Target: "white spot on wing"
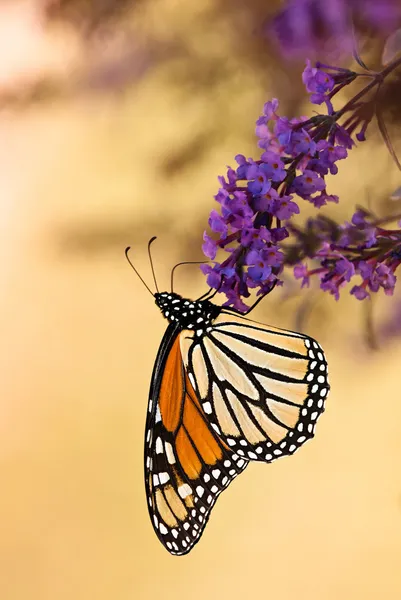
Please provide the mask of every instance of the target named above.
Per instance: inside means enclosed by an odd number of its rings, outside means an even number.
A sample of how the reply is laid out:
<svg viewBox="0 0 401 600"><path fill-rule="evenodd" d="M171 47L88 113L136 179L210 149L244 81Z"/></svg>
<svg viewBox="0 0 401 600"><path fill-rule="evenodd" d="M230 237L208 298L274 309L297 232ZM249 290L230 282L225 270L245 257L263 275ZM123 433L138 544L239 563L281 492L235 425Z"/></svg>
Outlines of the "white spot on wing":
<svg viewBox="0 0 401 600"><path fill-rule="evenodd" d="M169 474L166 472L162 472L158 474L160 475L159 476L160 484L165 484L170 478Z"/></svg>
<svg viewBox="0 0 401 600"><path fill-rule="evenodd" d="M210 402L206 402L203 404L203 408L206 414L212 414L212 407Z"/></svg>
<svg viewBox="0 0 401 600"><path fill-rule="evenodd" d="M195 380L192 373L190 372L189 371L188 376L190 381L192 385L195 391L196 387Z"/></svg>
<svg viewBox="0 0 401 600"><path fill-rule="evenodd" d="M204 488L201 486L197 486L196 488L196 492L200 498L203 496L204 492Z"/></svg>
<svg viewBox="0 0 401 600"><path fill-rule="evenodd" d="M167 457L169 464L175 464L176 460L174 454L173 449L170 443L169 442L165 442L165 449Z"/></svg>
<svg viewBox="0 0 401 600"><path fill-rule="evenodd" d="M178 488L178 492L181 497L183 499L192 494L192 488L187 484L183 484Z"/></svg>

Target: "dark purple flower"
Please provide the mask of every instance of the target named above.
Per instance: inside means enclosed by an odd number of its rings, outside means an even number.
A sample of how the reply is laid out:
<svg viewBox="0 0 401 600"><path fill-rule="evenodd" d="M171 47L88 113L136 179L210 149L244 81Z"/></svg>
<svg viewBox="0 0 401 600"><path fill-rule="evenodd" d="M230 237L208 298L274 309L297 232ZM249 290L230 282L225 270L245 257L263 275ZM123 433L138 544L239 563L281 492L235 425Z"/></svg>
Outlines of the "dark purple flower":
<svg viewBox="0 0 401 600"><path fill-rule="evenodd" d="M304 287L309 287L310 283L310 279L309 272L306 265L302 263L301 263L297 265L296 265L293 270L295 278L298 279L302 279L301 285L302 289Z"/></svg>
<svg viewBox="0 0 401 600"><path fill-rule="evenodd" d="M227 174L227 179L222 176L218 176L218 179L223 189L226 190L231 191L235 185L237 178L236 172L232 169L228 167Z"/></svg>
<svg viewBox="0 0 401 600"><path fill-rule="evenodd" d="M334 88L334 79L325 71L312 66L310 60L307 60L307 65L303 71L302 80L308 92L320 97L321 95L323 97ZM316 102L311 98L313 103L319 104L322 102Z"/></svg>
<svg viewBox="0 0 401 600"><path fill-rule="evenodd" d="M221 233L221 237L224 239L227 235L227 230L228 230L226 222L223 218L216 210L212 210L210 214L208 222L210 227L213 232L217 233Z"/></svg>
<svg viewBox="0 0 401 600"><path fill-rule="evenodd" d="M286 220L291 218L295 214L299 214L300 211L298 205L292 201L292 196L284 196L282 197L278 197L274 200L270 209L272 214L276 216L279 220Z"/></svg>
<svg viewBox="0 0 401 600"><path fill-rule="evenodd" d="M273 243L277 243L289 237L289 233L286 227L278 227L278 228L274 228L270 229L271 238Z"/></svg>
<svg viewBox="0 0 401 600"><path fill-rule="evenodd" d="M351 289L350 293L355 296L358 300L362 300L368 297L369 297L369 293L368 293L363 285L356 285Z"/></svg>
<svg viewBox="0 0 401 600"><path fill-rule="evenodd" d="M365 210L358 209L353 215L351 220L353 224L354 225L361 228L365 228L367 224L367 218L368 214Z"/></svg>
<svg viewBox="0 0 401 600"><path fill-rule="evenodd" d="M264 105L263 112L266 117L269 120L278 118L276 113L279 105L278 99L274 98L270 101L267 101Z"/></svg>
<svg viewBox="0 0 401 600"><path fill-rule="evenodd" d="M264 247L266 242L271 242L271 234L269 230L265 227L260 227L259 229L251 228L243 229L241 233L241 239L240 237L241 244L245 247L252 245L253 249L258 249Z"/></svg>
<svg viewBox="0 0 401 600"><path fill-rule="evenodd" d="M326 190L323 190L321 193L315 196L308 198L308 199L316 208L320 208L325 205L328 203L326 202L331 202L338 203L339 201L339 197L335 195L330 195L326 193Z"/></svg>
<svg viewBox="0 0 401 600"><path fill-rule="evenodd" d="M341 258L335 265L334 272L341 276L345 281L349 282L355 273L355 268L354 264L345 258Z"/></svg>
<svg viewBox="0 0 401 600"><path fill-rule="evenodd" d="M204 242L202 246L203 253L209 258L213 260L216 256L217 252L217 243L206 233L208 232L204 232L203 237Z"/></svg>
<svg viewBox="0 0 401 600"><path fill-rule="evenodd" d="M355 144L347 130L343 127L336 123L334 127L334 132L332 136L333 140L338 144L343 147L348 149L352 149Z"/></svg>
<svg viewBox="0 0 401 600"><path fill-rule="evenodd" d="M277 246L271 245L264 248L262 252L263 252L263 257L266 263L267 264L275 268L277 268L281 266L283 262L284 257L282 253Z"/></svg>
<svg viewBox="0 0 401 600"><path fill-rule="evenodd" d="M241 312L246 312L249 307L243 302L239 293L237 289L233 288L228 288L223 292L226 294L227 300L222 306L231 306L237 310Z"/></svg>
<svg viewBox="0 0 401 600"><path fill-rule="evenodd" d="M291 191L293 191L303 198L307 198L316 192L321 191L325 189L325 184L324 180L320 175L313 171L306 169L303 174L296 177L293 182L291 187Z"/></svg>
<svg viewBox="0 0 401 600"><path fill-rule="evenodd" d="M241 180L246 178L246 174L249 164L244 155L239 154L235 156L235 160L239 166L236 170L237 179Z"/></svg>
<svg viewBox="0 0 401 600"><path fill-rule="evenodd" d="M246 264L249 265L248 272L249 277L255 282L265 281L270 275L272 271L271 267L268 263L264 258L263 251L250 250L246 257Z"/></svg>
<svg viewBox="0 0 401 600"><path fill-rule="evenodd" d="M332 175L337 174L338 168L335 163L339 160L345 159L348 154L346 148L340 145L331 144L326 140L320 140L317 145L317 149L319 153L319 157L315 160L315 164L319 164L319 168L324 168L324 172L320 174L327 174L329 170Z"/></svg>
<svg viewBox="0 0 401 600"><path fill-rule="evenodd" d="M214 197L216 201L220 204L223 204L229 197L229 193L226 189L222 188L220 188L218 192Z"/></svg>
<svg viewBox="0 0 401 600"><path fill-rule="evenodd" d="M357 264L357 270L364 280L369 280L371 277L373 273L374 269L372 265L363 260L359 260Z"/></svg>
<svg viewBox="0 0 401 600"><path fill-rule="evenodd" d="M244 227L251 227L254 213L248 202L248 199L246 193L241 191L235 191L232 196L228 196L222 204L222 217L233 229L238 230L242 229Z"/></svg>
<svg viewBox="0 0 401 600"><path fill-rule="evenodd" d="M277 191L272 187L267 192L262 195L256 196L253 200L253 206L255 210L260 211L266 211L271 212L274 202L279 196Z"/></svg>
<svg viewBox="0 0 401 600"><path fill-rule="evenodd" d="M219 269L219 273L226 279L228 279L234 277L236 273L236 270L234 266L232 265L227 264L227 265Z"/></svg>
<svg viewBox="0 0 401 600"><path fill-rule="evenodd" d="M296 157L301 154L306 154L310 156L314 155L316 151L316 142L312 139L310 135L306 130L301 128L302 129L293 130L289 136L287 136L288 140L284 148L285 152L292 157Z"/></svg>
<svg viewBox="0 0 401 600"><path fill-rule="evenodd" d="M221 275L217 272L216 268L208 264L201 264L200 268L204 275L208 276L206 280L208 286L213 289L219 289L221 284Z"/></svg>
<svg viewBox="0 0 401 600"><path fill-rule="evenodd" d="M368 215L369 214L362 210L357 210L354 214L352 218L352 223L363 236L364 240L364 245L368 248L373 246L376 242L376 230L374 226L367 220Z"/></svg>
<svg viewBox="0 0 401 600"><path fill-rule="evenodd" d="M260 168L265 175L274 182L280 182L284 180L286 173L285 166L279 155L275 152L271 151L266 151L262 154L261 159L263 162L260 166Z"/></svg>
<svg viewBox="0 0 401 600"><path fill-rule="evenodd" d="M303 73L303 81L307 90L310 94L310 100L313 104L320 105L325 103L327 108L328 114L332 115L334 112L333 106L331 102L329 93L334 89L334 79L324 70L316 67L312 67L310 61L307 59L307 65Z"/></svg>
<svg viewBox="0 0 401 600"><path fill-rule="evenodd" d="M253 163L247 169L246 174L246 178L248 181L247 187L252 194L264 194L270 190L272 184L270 178L269 174L268 169L265 169L266 165Z"/></svg>
<svg viewBox="0 0 401 600"><path fill-rule="evenodd" d="M294 129L294 125L287 117L281 117L277 119L274 129L274 134L277 139L277 141L280 146L282 152L287 147L290 142L292 133ZM259 143L259 146L267 149L267 147L261 143Z"/></svg>
<svg viewBox="0 0 401 600"><path fill-rule="evenodd" d="M378 291L379 287L382 287L387 295L392 295L393 293L396 281L396 277L391 269L387 265L383 264L379 264L376 268L369 280L369 286L372 291Z"/></svg>
<svg viewBox="0 0 401 600"><path fill-rule="evenodd" d="M328 277L330 278L323 278L320 283L320 287L323 291L327 291L334 296L337 301L339 298L339 288L341 284L338 279L332 278Z"/></svg>

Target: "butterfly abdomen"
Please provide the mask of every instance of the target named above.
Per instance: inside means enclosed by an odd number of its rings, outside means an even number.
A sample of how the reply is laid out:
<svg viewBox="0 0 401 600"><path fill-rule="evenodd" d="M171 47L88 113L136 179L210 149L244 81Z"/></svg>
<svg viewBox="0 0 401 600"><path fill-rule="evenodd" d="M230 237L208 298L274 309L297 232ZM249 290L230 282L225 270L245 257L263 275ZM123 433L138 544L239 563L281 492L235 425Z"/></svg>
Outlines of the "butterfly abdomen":
<svg viewBox="0 0 401 600"><path fill-rule="evenodd" d="M206 300L204 301L200 300L196 301L186 299L175 293L163 292L165 293L155 294L155 300L163 315L169 322L175 322L180 329L187 329L194 330L196 336L200 336L207 332L213 322L221 311L221 308Z"/></svg>

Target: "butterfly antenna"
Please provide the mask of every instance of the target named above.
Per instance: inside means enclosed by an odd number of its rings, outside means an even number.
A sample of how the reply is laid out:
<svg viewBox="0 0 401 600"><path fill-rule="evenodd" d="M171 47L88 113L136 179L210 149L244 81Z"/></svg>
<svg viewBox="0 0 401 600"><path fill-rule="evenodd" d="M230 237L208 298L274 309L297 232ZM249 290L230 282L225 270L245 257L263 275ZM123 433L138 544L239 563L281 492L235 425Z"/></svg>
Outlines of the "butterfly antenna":
<svg viewBox="0 0 401 600"><path fill-rule="evenodd" d="M153 262L150 249L151 245L157 238L156 236L155 236L151 238L148 243L148 254L152 272L153 278L157 293L159 293L159 291L155 274Z"/></svg>
<svg viewBox="0 0 401 600"><path fill-rule="evenodd" d="M130 246L128 246L125 250L125 255L127 259L127 260L134 271L143 284L150 293L153 297L154 296L153 292L151 290L144 280L135 267L131 261L128 255L128 253L130 250Z"/></svg>
<svg viewBox="0 0 401 600"><path fill-rule="evenodd" d="M177 267L184 265L195 264L208 264L206 263L210 261L186 261L178 263L174 266L171 272L171 292L173 292L174 274L175 271Z"/></svg>

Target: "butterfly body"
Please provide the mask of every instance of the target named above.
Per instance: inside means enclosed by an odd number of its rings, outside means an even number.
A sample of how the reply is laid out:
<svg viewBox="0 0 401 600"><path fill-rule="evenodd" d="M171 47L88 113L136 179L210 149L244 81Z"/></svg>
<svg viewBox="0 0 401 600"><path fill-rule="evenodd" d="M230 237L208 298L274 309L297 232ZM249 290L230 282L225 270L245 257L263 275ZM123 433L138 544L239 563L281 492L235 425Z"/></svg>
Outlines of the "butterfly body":
<svg viewBox="0 0 401 600"><path fill-rule="evenodd" d="M206 300L189 300L173 293L155 293L155 301L169 324L160 346L152 377L145 437L145 480L150 515L157 536L170 553L180 555L188 553L199 539L218 496L251 461L268 462L293 453L314 435L316 421L323 411L328 390L327 365L320 345L309 336L260 324Z"/></svg>

